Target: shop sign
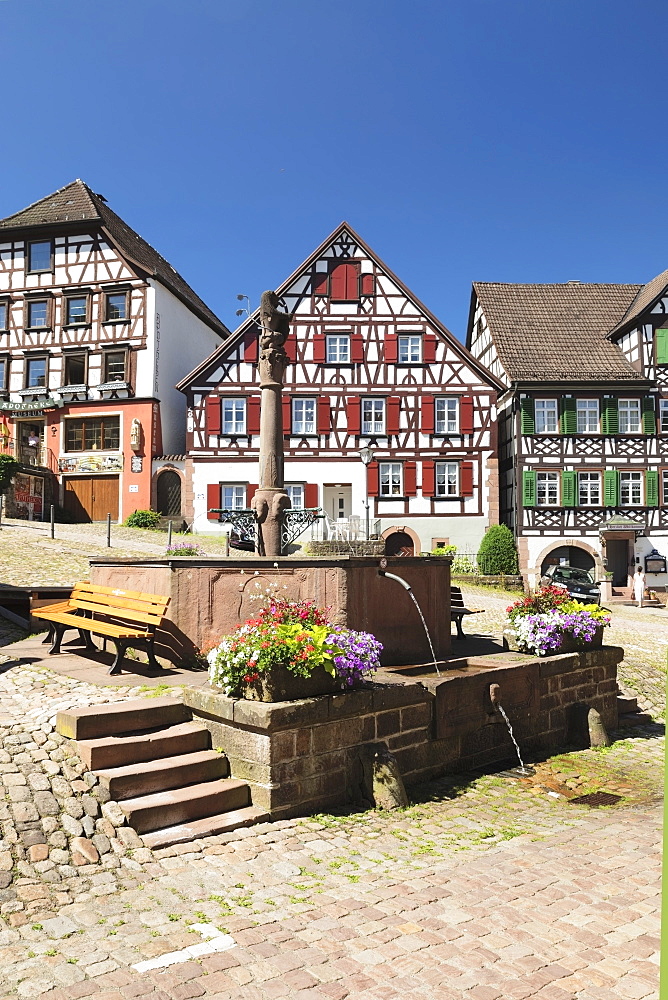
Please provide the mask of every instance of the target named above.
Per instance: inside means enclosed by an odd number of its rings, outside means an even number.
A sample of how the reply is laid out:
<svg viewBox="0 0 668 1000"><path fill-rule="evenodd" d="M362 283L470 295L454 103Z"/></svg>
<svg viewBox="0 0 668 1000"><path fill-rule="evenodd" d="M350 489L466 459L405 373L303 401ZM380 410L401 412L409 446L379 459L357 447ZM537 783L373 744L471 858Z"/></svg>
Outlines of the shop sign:
<svg viewBox="0 0 668 1000"><path fill-rule="evenodd" d="M45 410L62 407L64 404L62 400L58 400L51 398L46 398L38 402L20 403L9 401L0 401L0 411L17 415L26 414L36 415Z"/></svg>
<svg viewBox="0 0 668 1000"><path fill-rule="evenodd" d="M35 517L41 518L43 511L44 480L40 477L18 473L14 478L14 490L15 516L19 518L26 518L31 519Z"/></svg>
<svg viewBox="0 0 668 1000"><path fill-rule="evenodd" d="M86 455L59 459L59 473L105 473L122 471L123 465L123 455Z"/></svg>
<svg viewBox="0 0 668 1000"><path fill-rule="evenodd" d="M131 473L141 473L143 470L143 461L142 457L132 456L131 459Z"/></svg>

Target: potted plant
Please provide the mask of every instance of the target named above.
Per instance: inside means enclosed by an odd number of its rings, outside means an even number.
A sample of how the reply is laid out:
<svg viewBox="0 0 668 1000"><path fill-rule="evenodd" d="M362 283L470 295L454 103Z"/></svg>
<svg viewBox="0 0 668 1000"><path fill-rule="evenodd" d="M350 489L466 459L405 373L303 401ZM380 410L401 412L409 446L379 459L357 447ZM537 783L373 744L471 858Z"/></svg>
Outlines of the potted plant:
<svg viewBox="0 0 668 1000"><path fill-rule="evenodd" d="M369 633L353 631L331 623L325 610L318 608L313 601L293 602L272 596L255 618L248 619L208 653L210 683L223 688L227 696L268 702L300 699L352 688L379 667L382 645Z"/></svg>
<svg viewBox="0 0 668 1000"><path fill-rule="evenodd" d="M507 609L508 619L504 634L504 643L507 648L525 652L535 652L542 656L601 648L604 627L610 624L610 613L594 604L585 604L570 597L563 589L548 585L540 588L532 595L517 601Z"/></svg>

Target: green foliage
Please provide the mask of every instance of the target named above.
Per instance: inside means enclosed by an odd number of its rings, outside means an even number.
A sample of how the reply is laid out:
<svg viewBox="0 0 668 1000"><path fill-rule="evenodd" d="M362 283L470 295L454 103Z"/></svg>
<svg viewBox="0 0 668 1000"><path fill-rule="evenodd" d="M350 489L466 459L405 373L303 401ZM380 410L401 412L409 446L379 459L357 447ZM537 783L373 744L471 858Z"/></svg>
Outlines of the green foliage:
<svg viewBox="0 0 668 1000"><path fill-rule="evenodd" d="M487 531L481 543L478 555L478 562L480 570L486 575L510 574L514 575L519 572L517 551L512 533L506 525L492 525Z"/></svg>
<svg viewBox="0 0 668 1000"><path fill-rule="evenodd" d="M457 552L457 546L451 544L449 545L439 546L435 547L432 551L432 555L441 556L455 556Z"/></svg>
<svg viewBox="0 0 668 1000"><path fill-rule="evenodd" d="M124 522L124 526L131 527L153 529L157 528L161 516L158 512L150 510L136 510L128 516Z"/></svg>
<svg viewBox="0 0 668 1000"><path fill-rule="evenodd" d="M7 454L0 454L0 495L4 493L9 486L12 479L20 471L20 464L14 458Z"/></svg>
<svg viewBox="0 0 668 1000"><path fill-rule="evenodd" d="M473 574L477 572L475 562L465 555L459 555L455 557L452 566L452 574Z"/></svg>

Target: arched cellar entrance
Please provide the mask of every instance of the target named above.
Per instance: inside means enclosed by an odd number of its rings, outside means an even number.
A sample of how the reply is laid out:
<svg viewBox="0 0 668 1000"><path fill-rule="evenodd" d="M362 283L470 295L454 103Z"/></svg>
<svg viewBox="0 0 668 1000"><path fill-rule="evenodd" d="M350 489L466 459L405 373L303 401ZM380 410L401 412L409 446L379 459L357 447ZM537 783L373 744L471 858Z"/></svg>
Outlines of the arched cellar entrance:
<svg viewBox="0 0 668 1000"><path fill-rule="evenodd" d="M160 474L157 481L157 509L160 514L167 517L174 516L180 516L182 512L181 505L181 477L175 471L167 470Z"/></svg>
<svg viewBox="0 0 668 1000"><path fill-rule="evenodd" d="M383 532L382 536L385 543L385 555L390 556L395 556L414 557L420 550L420 541L418 537L411 529L404 527L392 527Z"/></svg>
<svg viewBox="0 0 668 1000"><path fill-rule="evenodd" d="M595 575L596 573L596 561L593 554L586 550L578 546L568 545L558 545L545 554L540 567L541 576L545 575L549 566L561 564L565 563L571 566L585 570Z"/></svg>

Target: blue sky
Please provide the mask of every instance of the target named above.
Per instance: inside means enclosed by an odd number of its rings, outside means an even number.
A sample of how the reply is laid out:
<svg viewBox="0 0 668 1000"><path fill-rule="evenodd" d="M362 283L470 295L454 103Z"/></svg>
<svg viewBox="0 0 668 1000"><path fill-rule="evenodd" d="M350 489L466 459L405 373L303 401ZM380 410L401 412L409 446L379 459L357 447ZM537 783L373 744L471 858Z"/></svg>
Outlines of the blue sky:
<svg viewBox="0 0 668 1000"><path fill-rule="evenodd" d="M277 286L344 217L453 332L464 337L471 280L644 282L668 267L663 221L666 216L665 60L660 47L668 26L668 6L656 0L353 0L11 0L0 0L4 90L0 216L9 214L80 176L175 266L228 325L235 327L236 293L249 293L255 305L263 289Z"/></svg>

